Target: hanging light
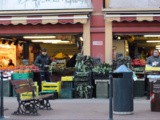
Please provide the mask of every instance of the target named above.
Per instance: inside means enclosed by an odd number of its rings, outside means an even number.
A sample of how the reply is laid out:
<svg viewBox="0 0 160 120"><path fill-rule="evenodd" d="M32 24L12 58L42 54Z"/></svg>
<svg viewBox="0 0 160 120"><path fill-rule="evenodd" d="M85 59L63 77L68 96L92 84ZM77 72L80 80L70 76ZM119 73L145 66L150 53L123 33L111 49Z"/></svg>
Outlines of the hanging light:
<svg viewBox="0 0 160 120"><path fill-rule="evenodd" d="M5 44L6 42L6 40L2 40L2 44Z"/></svg>
<svg viewBox="0 0 160 120"><path fill-rule="evenodd" d="M11 45L12 43L12 41L8 41L8 44Z"/></svg>

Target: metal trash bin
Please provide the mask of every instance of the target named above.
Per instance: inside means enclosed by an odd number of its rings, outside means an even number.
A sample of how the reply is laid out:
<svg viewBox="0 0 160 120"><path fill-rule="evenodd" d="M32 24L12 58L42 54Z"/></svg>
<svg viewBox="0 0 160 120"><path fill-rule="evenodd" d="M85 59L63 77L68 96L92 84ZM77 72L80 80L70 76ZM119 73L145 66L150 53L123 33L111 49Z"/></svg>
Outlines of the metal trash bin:
<svg viewBox="0 0 160 120"><path fill-rule="evenodd" d="M132 78L133 72L131 70L124 65L121 65L120 67L116 69L113 73L113 113L116 114L123 114L121 115L129 114L133 114L134 107L133 104L133 76Z"/></svg>
<svg viewBox="0 0 160 120"><path fill-rule="evenodd" d="M151 107L151 111L159 112L160 110L160 75L148 75L149 80L150 84L150 97Z"/></svg>

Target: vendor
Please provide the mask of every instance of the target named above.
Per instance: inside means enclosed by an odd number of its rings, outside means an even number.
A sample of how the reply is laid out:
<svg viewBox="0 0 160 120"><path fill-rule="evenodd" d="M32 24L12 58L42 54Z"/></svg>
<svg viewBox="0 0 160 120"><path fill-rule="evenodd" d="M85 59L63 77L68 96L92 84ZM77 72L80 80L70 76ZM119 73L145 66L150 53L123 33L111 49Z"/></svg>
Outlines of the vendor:
<svg viewBox="0 0 160 120"><path fill-rule="evenodd" d="M152 56L148 57L147 60L146 64L151 65L149 66L160 67L160 63L159 50L158 49L154 49L153 54L152 52Z"/></svg>
<svg viewBox="0 0 160 120"><path fill-rule="evenodd" d="M39 67L42 71L41 76L42 76L42 80L47 80L45 81L49 82L52 80L50 79L51 75L49 71L48 72L49 66L50 65L52 61L51 58L47 55L47 51L44 47L42 50L42 53L38 56L37 57L34 63L35 65Z"/></svg>
<svg viewBox="0 0 160 120"><path fill-rule="evenodd" d="M9 66L15 66L13 62L12 63L12 59L9 59L8 67Z"/></svg>

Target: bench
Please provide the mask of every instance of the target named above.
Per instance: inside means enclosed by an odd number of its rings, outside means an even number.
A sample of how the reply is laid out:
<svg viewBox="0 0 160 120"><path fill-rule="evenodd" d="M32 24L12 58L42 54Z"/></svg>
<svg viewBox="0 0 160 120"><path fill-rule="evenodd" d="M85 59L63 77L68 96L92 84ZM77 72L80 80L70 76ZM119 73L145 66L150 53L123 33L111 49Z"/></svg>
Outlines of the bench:
<svg viewBox="0 0 160 120"><path fill-rule="evenodd" d="M34 83L32 79L27 79L29 80L10 80L11 83L17 95L18 106L17 111L16 111L12 114L17 115L38 115L38 110L41 109L50 110L52 109L51 106L49 102L49 98L54 96L53 95L53 94L37 95L37 96L35 95L36 87L35 88ZM32 92L32 96L29 98L25 99L21 99L20 94L25 93L27 92Z"/></svg>

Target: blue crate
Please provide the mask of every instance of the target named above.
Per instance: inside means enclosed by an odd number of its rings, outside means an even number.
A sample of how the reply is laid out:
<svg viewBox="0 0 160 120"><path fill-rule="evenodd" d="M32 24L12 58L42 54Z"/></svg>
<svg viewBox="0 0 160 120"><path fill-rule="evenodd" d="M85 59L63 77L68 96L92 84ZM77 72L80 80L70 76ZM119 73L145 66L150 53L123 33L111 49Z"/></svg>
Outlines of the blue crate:
<svg viewBox="0 0 160 120"><path fill-rule="evenodd" d="M65 99L72 99L73 97L73 89L61 89L60 96L60 98Z"/></svg>

